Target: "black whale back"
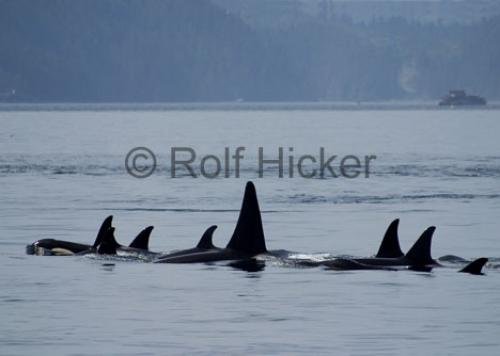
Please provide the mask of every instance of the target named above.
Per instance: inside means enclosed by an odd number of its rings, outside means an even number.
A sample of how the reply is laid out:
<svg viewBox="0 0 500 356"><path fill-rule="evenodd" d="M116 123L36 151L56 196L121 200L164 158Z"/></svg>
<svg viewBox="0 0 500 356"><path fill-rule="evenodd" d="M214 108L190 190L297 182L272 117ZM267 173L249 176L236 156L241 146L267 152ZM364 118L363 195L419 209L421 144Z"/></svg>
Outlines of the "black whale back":
<svg viewBox="0 0 500 356"><path fill-rule="evenodd" d="M419 238L405 256L405 257L411 265L418 266L423 266L437 263L431 256L431 247L432 239L434 232L436 228L433 225L425 230Z"/></svg>
<svg viewBox="0 0 500 356"><path fill-rule="evenodd" d="M217 229L217 225L212 225L205 231L196 247L200 249L212 249L216 247L213 244L213 232Z"/></svg>
<svg viewBox="0 0 500 356"><path fill-rule="evenodd" d="M103 237L101 242L97 248L97 253L100 254L106 254L113 255L117 253L117 249L121 246L117 242L114 236L114 230L116 230L112 227L108 229L106 233Z"/></svg>
<svg viewBox="0 0 500 356"><path fill-rule="evenodd" d="M483 266L488 262L488 258L479 258L473 261L466 266L458 272L469 273L475 275L479 275L483 274L482 271Z"/></svg>
<svg viewBox="0 0 500 356"><path fill-rule="evenodd" d="M384 236L381 244L377 253L375 257L380 258L399 258L405 256L401 249L399 242L398 231L399 219L395 219L388 227Z"/></svg>
<svg viewBox="0 0 500 356"><path fill-rule="evenodd" d="M152 226L148 226L148 227L142 230L136 237L129 246L129 247L144 250L148 250L149 248L149 241L151 233L154 227Z"/></svg>
<svg viewBox="0 0 500 356"><path fill-rule="evenodd" d="M251 182L247 182L242 205L237 223L231 239L228 244L227 248L250 255L255 255L267 252L259 205L254 184Z"/></svg>
<svg viewBox="0 0 500 356"><path fill-rule="evenodd" d="M111 215L106 218L101 225L100 229L99 230L94 243L92 247L92 249L96 249L101 242L108 232L108 231L112 226L112 222L113 216Z"/></svg>

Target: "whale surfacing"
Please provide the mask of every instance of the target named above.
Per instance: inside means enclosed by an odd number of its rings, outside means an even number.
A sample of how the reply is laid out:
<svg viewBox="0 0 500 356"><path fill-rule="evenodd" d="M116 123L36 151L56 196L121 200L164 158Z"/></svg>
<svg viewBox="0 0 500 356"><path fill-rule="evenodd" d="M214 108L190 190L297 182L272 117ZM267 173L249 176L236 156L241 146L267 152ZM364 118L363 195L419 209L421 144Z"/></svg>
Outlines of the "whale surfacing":
<svg viewBox="0 0 500 356"><path fill-rule="evenodd" d="M217 226L212 226L206 231L197 247L159 256L155 261L157 263L193 263L208 262L230 260L241 260L248 259L267 252L259 205L254 184L251 182L247 182L242 205L237 223L231 239L225 248L218 248L213 245L212 240L212 234Z"/></svg>
<svg viewBox="0 0 500 356"><path fill-rule="evenodd" d="M387 229L375 258L400 258L404 256L404 254L400 248L398 231L399 223L399 219L395 219L391 223Z"/></svg>
<svg viewBox="0 0 500 356"><path fill-rule="evenodd" d="M431 245L435 227L431 226L425 230L419 238L407 253L399 257L378 257L377 256L370 258L352 258L344 259L339 263L336 259L328 261L321 262L321 264L330 269L383 269L397 267L406 267L412 269L416 269L431 268L435 266L439 266L438 262L431 257ZM397 229L397 224L395 220L389 227L388 231L395 225ZM382 243L381 250L386 240L387 233ZM350 263L346 263L348 259ZM394 252L398 250L391 250Z"/></svg>
<svg viewBox="0 0 500 356"><path fill-rule="evenodd" d="M458 272L473 274L474 275L483 275L482 269L484 265L488 262L488 258L479 258L471 262Z"/></svg>
<svg viewBox="0 0 500 356"><path fill-rule="evenodd" d="M66 256L74 254L81 254L96 249L110 229L112 225L113 216L108 216L101 225L99 229L93 245L84 244L61 240L51 239L42 239L26 246L26 253L30 255L53 256Z"/></svg>
<svg viewBox="0 0 500 356"><path fill-rule="evenodd" d="M99 229L93 245L72 242L68 241L52 239L42 239L26 246L26 253L30 255L51 256L59 256L82 255L95 253L100 254L115 254L119 251L122 252L150 254L156 254L149 251L149 239L154 226L149 226L140 232L129 246L123 246L116 242L114 235L114 227L112 227L112 222L113 216L111 215L104 220Z"/></svg>

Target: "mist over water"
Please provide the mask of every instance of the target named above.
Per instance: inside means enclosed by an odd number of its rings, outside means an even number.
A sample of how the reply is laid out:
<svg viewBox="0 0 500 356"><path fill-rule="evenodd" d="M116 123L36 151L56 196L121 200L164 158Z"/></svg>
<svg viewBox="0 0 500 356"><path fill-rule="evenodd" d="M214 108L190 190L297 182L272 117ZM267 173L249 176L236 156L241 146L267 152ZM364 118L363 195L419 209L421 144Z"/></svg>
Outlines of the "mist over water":
<svg viewBox="0 0 500 356"><path fill-rule="evenodd" d="M455 267L436 269L432 273L373 271L333 272L315 268L294 268L269 260L261 272L244 272L222 264L160 265L119 258L25 256L25 245L43 237L91 243L102 220L112 213L118 241L127 245L144 226L154 225L150 249L161 252L194 246L207 226L217 224L214 244L225 247L236 222L246 181L253 180L257 188L268 249L287 249L308 257L325 254L367 256L374 254L389 222L400 217L400 240L405 252L427 226L437 226L433 244L433 257L451 254L469 259L482 256L499 258L498 235L500 160L498 134L500 127L497 110L464 110L210 111L0 111L0 270L0 316L0 343L3 354L55 353L60 354L211 354L215 353L304 354L495 354L500 346L497 336L500 327L499 272L494 263L485 269L486 276L459 275ZM317 154L321 146L333 155L376 155L369 178L279 178L276 165L265 166L263 179L257 173L258 147L263 147L267 159L277 159L278 147L294 147L294 154ZM224 156L224 148L246 147L239 178L170 178L170 147L192 147L200 155ZM136 146L146 146L157 155L158 168L150 178L136 179L128 174L124 165L126 153Z"/></svg>
<svg viewBox="0 0 500 356"><path fill-rule="evenodd" d="M349 101L354 103L389 100L438 100L452 89L462 89L491 101L500 99L499 76L500 47L497 40L500 36L500 7L497 0L451 1L445 0L429 1L243 0L37 0L2 0L0 4L0 46L4 54L0 57L0 102L121 102L248 102L263 101L300 102Z"/></svg>

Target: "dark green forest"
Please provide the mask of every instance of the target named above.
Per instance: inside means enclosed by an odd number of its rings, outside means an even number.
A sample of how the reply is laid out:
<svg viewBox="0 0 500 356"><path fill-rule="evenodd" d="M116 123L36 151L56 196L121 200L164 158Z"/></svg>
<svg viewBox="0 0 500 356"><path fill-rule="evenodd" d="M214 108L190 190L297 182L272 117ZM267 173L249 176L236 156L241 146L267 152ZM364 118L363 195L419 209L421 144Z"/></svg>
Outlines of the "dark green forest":
<svg viewBox="0 0 500 356"><path fill-rule="evenodd" d="M41 102L142 102L249 101L394 100L437 99L450 89L459 88L493 99L500 99L500 16L468 24L448 23L422 23L401 18L387 18L359 24L342 17L305 19L290 26L262 28L252 27L237 16L207 0L0 0L0 101Z"/></svg>

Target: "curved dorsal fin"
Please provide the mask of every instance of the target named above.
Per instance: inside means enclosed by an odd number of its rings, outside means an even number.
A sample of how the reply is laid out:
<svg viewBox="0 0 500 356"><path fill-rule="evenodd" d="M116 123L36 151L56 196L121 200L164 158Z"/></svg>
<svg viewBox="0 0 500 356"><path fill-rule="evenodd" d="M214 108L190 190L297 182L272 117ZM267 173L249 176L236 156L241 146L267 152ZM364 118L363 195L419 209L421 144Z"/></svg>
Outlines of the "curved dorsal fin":
<svg viewBox="0 0 500 356"><path fill-rule="evenodd" d="M112 222L113 216L111 215L105 219L101 225L94 243L92 247L94 250L100 244L103 238L108 231L112 226Z"/></svg>
<svg viewBox="0 0 500 356"><path fill-rule="evenodd" d="M478 258L470 263L458 272L460 272L473 274L475 275L479 275L483 274L482 271L483 266L488 262L488 258Z"/></svg>
<svg viewBox="0 0 500 356"><path fill-rule="evenodd" d="M378 251L375 257L380 258L398 258L404 256L404 254L401 250L398 235L398 231L399 219L395 219L388 227L382 241Z"/></svg>
<svg viewBox="0 0 500 356"><path fill-rule="evenodd" d="M247 182L242 205L237 223L231 239L228 244L227 248L242 252L251 255L256 255L262 253L267 252L260 211L254 184L251 182Z"/></svg>
<svg viewBox="0 0 500 356"><path fill-rule="evenodd" d="M152 231L154 227L153 226L149 226L140 232L129 246L130 247L144 250L148 250L149 240Z"/></svg>
<svg viewBox="0 0 500 356"><path fill-rule="evenodd" d="M117 243L117 242L114 236L114 230L116 230L112 227L107 230L108 231L104 235L101 242L97 248L97 253L100 254L116 254L117 248L121 246Z"/></svg>
<svg viewBox="0 0 500 356"><path fill-rule="evenodd" d="M433 234L436 228L433 225L425 230L419 238L405 256L412 264L418 266L427 265L431 264L436 263L434 259L432 259L431 254L431 245Z"/></svg>
<svg viewBox="0 0 500 356"><path fill-rule="evenodd" d="M216 247L213 244L212 239L213 233L217 227L216 225L212 225L205 231L196 247L202 249L212 249Z"/></svg>

